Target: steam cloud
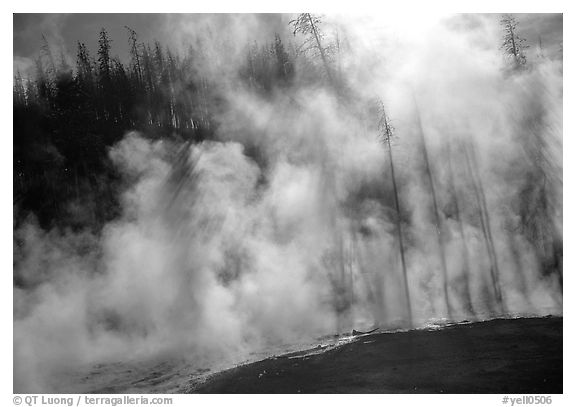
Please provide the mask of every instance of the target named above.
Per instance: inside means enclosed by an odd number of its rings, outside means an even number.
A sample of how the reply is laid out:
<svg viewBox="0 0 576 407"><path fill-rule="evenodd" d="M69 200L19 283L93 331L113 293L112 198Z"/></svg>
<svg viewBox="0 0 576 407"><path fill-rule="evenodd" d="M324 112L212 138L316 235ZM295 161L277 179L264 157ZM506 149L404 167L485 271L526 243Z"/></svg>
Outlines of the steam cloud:
<svg viewBox="0 0 576 407"><path fill-rule="evenodd" d="M15 232L15 274L27 282L26 288L14 287L14 363L16 392L55 391L54 375L93 363L143 357L159 353L184 354L193 363L235 360L272 344L290 343L374 325L393 328L408 326L387 152L369 103L347 104L326 87L303 86L265 99L235 85L234 76L242 62L239 51L211 56L199 69L223 85L226 107L217 118L219 139L195 144L165 140L155 141L132 131L108 153L129 186L122 193L122 216L106 225L101 233L41 230L32 220ZM511 315L562 314L561 287L553 276L543 274L539 252L514 225L520 224L516 209L527 169L535 165L526 152L531 143L547 139L546 150L557 167L550 170L560 181L553 186L555 204L562 202L562 63L547 58L522 74L505 74L498 44L499 29L493 21L478 17L477 25L462 27L449 18L426 23L416 32L379 21L332 18L331 23L343 30L348 42L340 70L360 100L382 98L394 129L392 144L400 197L413 327L449 317L441 288L446 281L454 320ZM500 309L491 287L491 265L465 151L475 164L476 176L483 188L497 264L502 303ZM439 245L423 163L420 121L439 198L443 248ZM562 234L562 207L551 208L550 234ZM258 37L257 24L251 17L248 31L237 38ZM461 224L453 214L454 195L459 202ZM441 249L446 257L447 279L442 278ZM218 52L213 39L204 38L211 52ZM240 50L246 43L228 44ZM243 24L234 24L230 30L240 30ZM472 308L465 302L468 289Z"/></svg>

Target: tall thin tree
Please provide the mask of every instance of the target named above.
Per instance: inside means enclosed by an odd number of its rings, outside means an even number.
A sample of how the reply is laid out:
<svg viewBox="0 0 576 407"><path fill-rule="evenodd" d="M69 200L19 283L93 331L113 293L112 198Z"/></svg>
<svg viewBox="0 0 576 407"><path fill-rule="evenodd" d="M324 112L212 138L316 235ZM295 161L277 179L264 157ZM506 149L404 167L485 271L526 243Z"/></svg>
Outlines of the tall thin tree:
<svg viewBox="0 0 576 407"><path fill-rule="evenodd" d="M327 55L330 48L325 46L322 42L324 35L320 28L322 22L321 17L308 13L300 13L296 19L290 21L289 24L293 26L293 33L295 36L298 32L306 37L306 39L302 45L302 51L305 52L310 50L314 50L318 52L322 62L329 82L331 86L335 85L332 74Z"/></svg>
<svg viewBox="0 0 576 407"><path fill-rule="evenodd" d="M442 281L442 289L448 317L451 320L453 312L448 291L448 278L449 280L444 244L444 238L438 205L438 199L434 180L431 169L428 150L423 126L421 120L419 108L416 100L414 97L414 102L416 113L416 122L421 142L421 146L425 172L428 180L428 184L432 200L432 208L434 219L434 224L437 238L438 250L441 263Z"/></svg>
<svg viewBox="0 0 576 407"><path fill-rule="evenodd" d="M413 324L413 319L409 285L408 282L403 233L402 228L401 212L400 208L398 187L396 177L393 157L391 139L393 135L392 127L386 114L385 107L382 101L379 101L380 114L379 131L388 148L387 148L391 174L396 214L396 230L398 238L401 263L403 280L404 292L408 316L408 322L411 327Z"/></svg>
<svg viewBox="0 0 576 407"><path fill-rule="evenodd" d="M510 14L505 14L500 21L504 34L501 46L506 56L512 58L514 69L522 69L527 63L525 52L524 52L529 46L525 44L526 40L525 38L521 38L517 33L518 20Z"/></svg>
<svg viewBox="0 0 576 407"><path fill-rule="evenodd" d="M492 236L490 221L484 190L478 171L478 166L473 154L470 150L469 144L461 140L461 149L464 155L467 170L473 189L478 207L479 217L486 247L490 262L490 274L494 293L499 313L504 311L499 278L499 269L497 256Z"/></svg>

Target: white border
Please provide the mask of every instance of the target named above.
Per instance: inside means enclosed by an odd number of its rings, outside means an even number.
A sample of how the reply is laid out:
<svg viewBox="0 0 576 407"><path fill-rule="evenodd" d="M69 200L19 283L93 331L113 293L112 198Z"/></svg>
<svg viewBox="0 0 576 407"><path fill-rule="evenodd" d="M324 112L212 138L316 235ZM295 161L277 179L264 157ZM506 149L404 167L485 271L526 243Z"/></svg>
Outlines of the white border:
<svg viewBox="0 0 576 407"><path fill-rule="evenodd" d="M553 396L553 405L576 405L574 386L571 382L574 358L574 321L571 294L573 287L573 235L575 198L573 186L575 142L573 138L574 116L566 113L574 108L573 52L574 23L572 2L567 0L525 1L516 0L510 1L486 0L466 3L461 0L422 1L406 0L390 2L357 0L351 1L318 1L292 0L283 4L269 0L217 1L173 1L169 4L158 2L104 0L88 4L76 1L35 1L3 3L2 17L3 44L12 51L12 27L12 13L41 12L265 12L298 12L302 11L352 13L385 13L389 11L410 13L447 12L517 12L564 13L564 39L566 39L564 69L569 74L564 77L564 183L564 246L568 255L565 264L564 292L566 293L564 305L565 322L564 327L564 395ZM493 406L502 405L500 395L388 395L366 396L344 395L310 396L289 395L280 397L263 395L251 396L240 396L174 395L174 405L232 403L241 405L270 404L291 405L295 403L329 403L333 406L346 405L353 403L390 403L394 405L409 403L428 405L457 406ZM0 215L1 221L2 278L0 282L2 326L2 361L0 405L12 405L12 209L7 191L1 201ZM5 52L5 62L1 65L2 73L2 122L4 126L0 165L1 190L8 191L12 183L12 106L12 52Z"/></svg>

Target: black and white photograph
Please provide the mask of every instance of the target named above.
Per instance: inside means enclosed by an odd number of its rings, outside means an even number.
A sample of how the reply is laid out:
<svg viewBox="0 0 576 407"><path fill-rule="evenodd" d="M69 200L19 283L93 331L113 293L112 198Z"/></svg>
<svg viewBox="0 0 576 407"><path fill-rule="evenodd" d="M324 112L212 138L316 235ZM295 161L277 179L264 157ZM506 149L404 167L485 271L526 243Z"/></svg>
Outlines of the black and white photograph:
<svg viewBox="0 0 576 407"><path fill-rule="evenodd" d="M5 405L111 405L115 399L96 396L133 395L119 404L172 404L160 395L221 394L497 394L488 405L508 406L559 403L564 392L563 295L563 13L526 13L517 7L503 12L475 13L395 10L391 10L340 12L327 6L315 13L201 12L142 13L136 4L132 13L13 13L12 157L12 234L12 292L12 393Z"/></svg>

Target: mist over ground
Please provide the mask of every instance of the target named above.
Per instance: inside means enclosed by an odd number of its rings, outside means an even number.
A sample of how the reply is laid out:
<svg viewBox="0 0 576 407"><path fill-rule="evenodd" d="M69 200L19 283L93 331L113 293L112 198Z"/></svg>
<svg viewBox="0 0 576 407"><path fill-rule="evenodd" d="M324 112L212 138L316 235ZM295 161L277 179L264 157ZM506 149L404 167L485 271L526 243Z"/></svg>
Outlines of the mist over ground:
<svg viewBox="0 0 576 407"><path fill-rule="evenodd" d="M238 15L164 16L172 30L169 44L144 45L134 35L128 63L112 57L103 36L95 59L80 47L75 68L57 61L55 46L46 42L35 78L15 78L15 122L25 116L60 118L63 127L15 127L14 282L14 392L57 392L64 388L63 374L94 364L175 355L200 366L240 361L255 351L361 329L411 329L437 323L519 316L562 315L562 76L561 43L543 47L526 41L497 15L355 17L303 15ZM87 103L66 111L66 97ZM505 40L511 32L516 42L512 53Z"/></svg>

